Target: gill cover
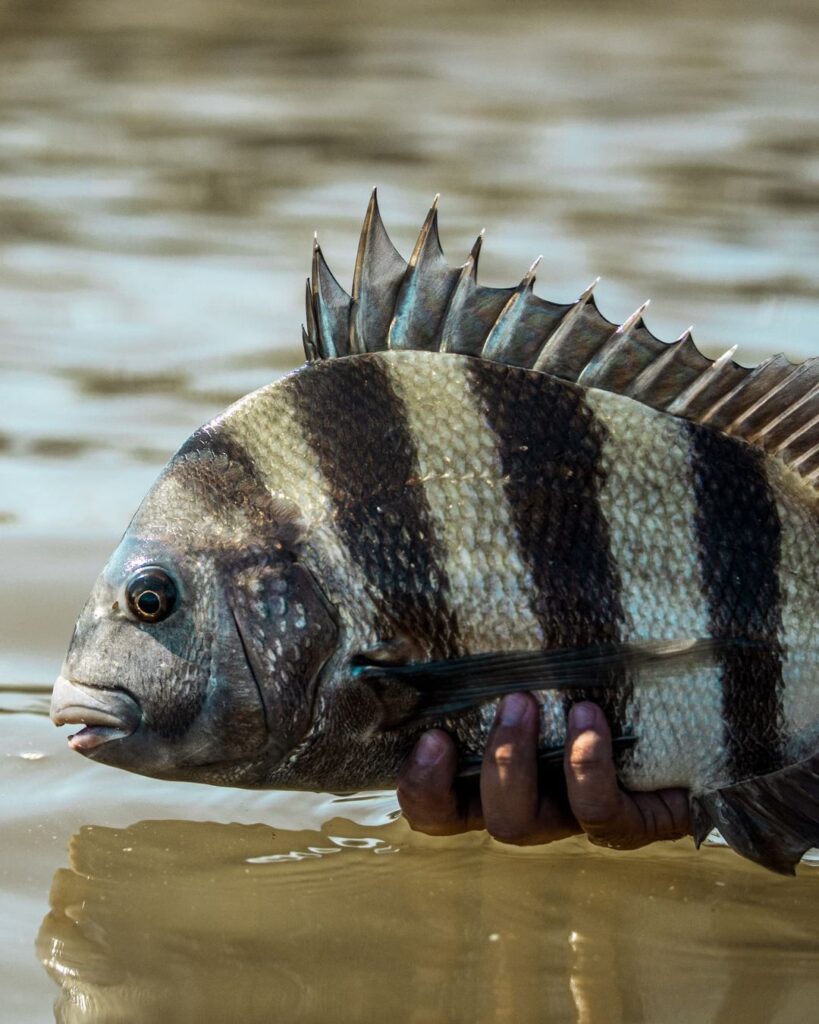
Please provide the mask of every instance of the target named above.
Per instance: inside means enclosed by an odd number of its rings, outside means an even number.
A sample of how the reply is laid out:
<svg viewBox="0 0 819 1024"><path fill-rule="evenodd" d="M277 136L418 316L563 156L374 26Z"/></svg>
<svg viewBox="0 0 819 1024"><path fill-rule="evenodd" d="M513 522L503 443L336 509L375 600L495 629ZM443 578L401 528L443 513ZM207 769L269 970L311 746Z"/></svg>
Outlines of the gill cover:
<svg viewBox="0 0 819 1024"><path fill-rule="evenodd" d="M234 556L235 560L226 573L227 599L249 670L258 689L270 738L268 748L281 758L300 741L310 724L320 670L336 647L338 627L334 613L308 569L289 553L248 550Z"/></svg>

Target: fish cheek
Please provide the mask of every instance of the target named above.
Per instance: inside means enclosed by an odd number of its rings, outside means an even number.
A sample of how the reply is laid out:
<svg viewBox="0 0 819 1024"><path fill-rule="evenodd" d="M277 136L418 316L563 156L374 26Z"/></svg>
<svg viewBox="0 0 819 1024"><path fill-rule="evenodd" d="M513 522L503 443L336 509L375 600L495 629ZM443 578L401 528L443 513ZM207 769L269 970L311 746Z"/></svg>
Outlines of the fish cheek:
<svg viewBox="0 0 819 1024"><path fill-rule="evenodd" d="M337 646L338 626L335 614L307 567L285 556L271 557L262 554L249 560L242 559L225 568L228 600L247 664L258 688L265 712L271 752L281 758L297 745L310 727L320 671Z"/></svg>
<svg viewBox="0 0 819 1024"><path fill-rule="evenodd" d="M207 643L203 643L187 616L177 616L172 620L155 625L127 622L124 627L130 655L127 660L131 677L128 686L138 699L142 708L146 726L162 739L174 742L182 739L199 719L206 699L210 655Z"/></svg>

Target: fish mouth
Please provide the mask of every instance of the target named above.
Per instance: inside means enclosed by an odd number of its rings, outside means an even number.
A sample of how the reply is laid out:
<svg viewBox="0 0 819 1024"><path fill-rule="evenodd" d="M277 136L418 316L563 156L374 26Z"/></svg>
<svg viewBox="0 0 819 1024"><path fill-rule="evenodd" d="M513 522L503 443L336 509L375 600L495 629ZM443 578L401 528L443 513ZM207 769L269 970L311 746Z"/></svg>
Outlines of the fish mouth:
<svg viewBox="0 0 819 1024"><path fill-rule="evenodd" d="M104 688L76 682L59 675L54 685L52 696L50 716L55 725L82 724L84 728L68 738L69 746L74 750L87 754L105 744L128 737L136 731L142 716L137 702L128 694L117 688Z"/></svg>

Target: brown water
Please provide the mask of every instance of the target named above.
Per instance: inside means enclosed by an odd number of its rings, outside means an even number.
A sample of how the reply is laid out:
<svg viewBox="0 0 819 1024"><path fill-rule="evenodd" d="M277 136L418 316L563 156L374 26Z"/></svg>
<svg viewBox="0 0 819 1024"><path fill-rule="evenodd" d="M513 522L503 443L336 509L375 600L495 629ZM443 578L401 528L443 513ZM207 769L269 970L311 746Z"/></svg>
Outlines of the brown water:
<svg viewBox="0 0 819 1024"><path fill-rule="evenodd" d="M0 713L0 943L0 1020L21 1024L51 1019L90 1022L206 1021L607 1022L806 1022L819 1020L819 870L805 865L796 881L773 877L717 847L695 854L688 841L635 854L604 854L575 839L544 850L503 850L479 835L437 842L410 835L389 794L345 801L326 796L225 791L153 782L95 766L71 753L46 718L48 695L77 611L98 570L163 461L193 428L241 394L298 363L303 289L314 227L339 278L349 282L360 220L373 182L398 245L407 253L433 194L440 191L443 244L457 263L485 225L484 281L509 284L543 251L539 293L566 302L599 273L603 313L620 320L651 295L650 327L670 339L696 319L698 340L712 355L738 342L744 362L781 349L796 358L819 353L819 87L817 10L814 3L707 5L589 4L330 2L0 0Z"/></svg>

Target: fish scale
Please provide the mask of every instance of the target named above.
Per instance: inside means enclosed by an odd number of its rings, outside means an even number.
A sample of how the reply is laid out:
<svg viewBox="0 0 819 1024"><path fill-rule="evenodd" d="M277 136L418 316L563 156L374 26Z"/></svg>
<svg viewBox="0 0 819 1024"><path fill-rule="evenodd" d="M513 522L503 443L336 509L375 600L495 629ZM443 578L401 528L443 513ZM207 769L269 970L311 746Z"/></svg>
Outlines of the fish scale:
<svg viewBox="0 0 819 1024"><path fill-rule="evenodd" d="M447 265L437 235L437 206L430 211L408 264L389 241L373 194L361 236L351 296L334 279L317 244L306 292L305 366L238 402L183 445L149 493L82 612L51 704L54 721L86 724L75 744L88 757L145 774L219 784L345 791L390 785L420 732L437 724L453 733L464 774L479 766L497 702L507 693L531 690L541 704L540 755L548 765L565 742L568 707L591 697L603 707L614 736L620 782L638 791L676 785L688 788L697 843L716 825L735 851L773 870L790 873L806 849L819 843L819 658L818 359L794 367L780 356L749 370L734 362L732 350L713 362L698 352L688 331L668 345L649 333L643 305L619 327L600 316L590 287L572 304L551 303L533 294L535 263L516 288L488 289L477 282L480 237L462 268ZM143 612L134 597L147 578L159 589Z"/></svg>

